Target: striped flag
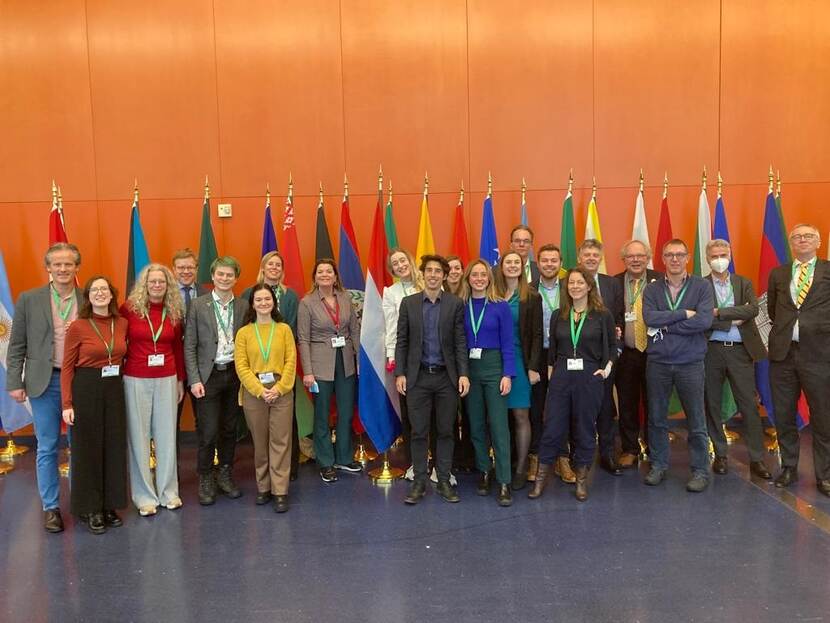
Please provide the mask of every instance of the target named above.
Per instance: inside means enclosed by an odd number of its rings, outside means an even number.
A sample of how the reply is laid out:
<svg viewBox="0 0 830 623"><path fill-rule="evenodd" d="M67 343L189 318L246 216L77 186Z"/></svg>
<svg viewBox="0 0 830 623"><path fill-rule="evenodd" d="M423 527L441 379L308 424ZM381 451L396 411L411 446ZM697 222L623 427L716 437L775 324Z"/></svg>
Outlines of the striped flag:
<svg viewBox="0 0 830 623"><path fill-rule="evenodd" d="M134 189L134 198L131 213L128 248L128 256L126 280L126 294L129 294L138 275L143 268L150 263L150 258L148 248L144 236L140 220L139 205L139 193L137 184Z"/></svg>
<svg viewBox="0 0 830 623"><path fill-rule="evenodd" d="M385 210L384 227L385 229L386 243L389 249L399 248L399 244L393 210L392 188L390 182L388 201Z"/></svg>
<svg viewBox="0 0 830 623"><path fill-rule="evenodd" d="M666 268L662 256L662 251L663 247L669 240L673 239L673 234L667 197L667 189L664 187L664 194L661 203L660 215L654 253L654 268L659 271L665 273Z"/></svg>
<svg viewBox="0 0 830 623"><path fill-rule="evenodd" d="M464 216L463 193L463 187L455 212L455 217L453 227L453 232L451 253L457 255L461 261L462 265L466 267L470 260L469 244Z"/></svg>
<svg viewBox="0 0 830 623"><path fill-rule="evenodd" d="M329 258L334 259L334 254L325 215L322 182L320 186L318 205L316 215L315 259Z"/></svg>
<svg viewBox="0 0 830 623"><path fill-rule="evenodd" d="M11 433L33 423L29 402L21 404L12 399L6 390L7 356L9 342L13 325L14 307L6 269L2 251L0 251L0 428L6 432Z"/></svg>
<svg viewBox="0 0 830 623"><path fill-rule="evenodd" d="M602 236L597 207L595 191L588 205L585 233L584 239L595 239L602 243ZM605 255L603 254L598 271L600 273L607 273Z"/></svg>
<svg viewBox="0 0 830 623"><path fill-rule="evenodd" d="M340 242L338 264L342 285L347 290L358 290L362 293L365 288L365 283L360 264L359 253L354 230L350 216L350 212L348 190L345 191L341 207Z"/></svg>
<svg viewBox="0 0 830 623"><path fill-rule="evenodd" d="M697 223L693 262L693 273L698 276L705 277L709 275L711 271L706 258L706 245L711 239L711 220L709 206L706 192L705 171L704 174L704 179L699 198Z"/></svg>
<svg viewBox="0 0 830 623"><path fill-rule="evenodd" d="M66 234L64 217L62 207L62 200L60 194L60 190L56 185L54 179L52 182L52 206L49 219L49 247L59 242L69 242Z"/></svg>
<svg viewBox="0 0 830 623"><path fill-rule="evenodd" d="M641 172L640 185L639 190L635 202L634 222L631 236L632 240L638 240L650 247L649 235L644 204L643 178ZM653 258L649 260L648 268L654 268Z"/></svg>

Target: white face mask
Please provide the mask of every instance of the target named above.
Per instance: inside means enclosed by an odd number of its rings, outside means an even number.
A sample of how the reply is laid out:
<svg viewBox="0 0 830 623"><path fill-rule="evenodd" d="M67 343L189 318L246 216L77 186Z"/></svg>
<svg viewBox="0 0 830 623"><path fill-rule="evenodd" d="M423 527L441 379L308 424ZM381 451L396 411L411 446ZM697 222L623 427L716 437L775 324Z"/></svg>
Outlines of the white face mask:
<svg viewBox="0 0 830 623"><path fill-rule="evenodd" d="M729 263L729 258L715 258L709 262L712 270L718 273L724 273L728 269Z"/></svg>

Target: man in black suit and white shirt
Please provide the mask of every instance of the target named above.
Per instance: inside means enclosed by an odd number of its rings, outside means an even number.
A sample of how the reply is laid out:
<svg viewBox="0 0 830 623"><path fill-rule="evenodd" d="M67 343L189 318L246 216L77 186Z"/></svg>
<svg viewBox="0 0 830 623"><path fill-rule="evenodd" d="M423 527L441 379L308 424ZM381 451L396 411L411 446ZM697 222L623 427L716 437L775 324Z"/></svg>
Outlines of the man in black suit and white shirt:
<svg viewBox="0 0 830 623"><path fill-rule="evenodd" d="M427 471L427 452L431 413L436 413L437 440L435 460L438 478L437 492L447 502L459 502L459 496L449 481L454 447L453 426L457 415L458 397L466 395L469 389L467 345L464 324L465 307L458 297L442 290L443 279L450 269L445 259L437 255L424 255L421 259L420 269L424 277L425 287L423 291L406 297L402 300L399 311L395 357L396 390L406 399L412 429L410 445L415 477L409 492L404 501L408 504L415 504L424 496L429 475Z"/></svg>
<svg viewBox="0 0 830 623"><path fill-rule="evenodd" d="M794 258L792 263L779 266L770 272L768 286L768 312L772 325L768 343L774 416L780 450L782 469L775 481L776 487L786 487L798 479L799 435L796 423L797 402L802 391L807 395L813 440L813 459L818 491L830 497L830 374L830 262L816 258L821 243L819 230L812 224L799 224L790 232L789 241Z"/></svg>

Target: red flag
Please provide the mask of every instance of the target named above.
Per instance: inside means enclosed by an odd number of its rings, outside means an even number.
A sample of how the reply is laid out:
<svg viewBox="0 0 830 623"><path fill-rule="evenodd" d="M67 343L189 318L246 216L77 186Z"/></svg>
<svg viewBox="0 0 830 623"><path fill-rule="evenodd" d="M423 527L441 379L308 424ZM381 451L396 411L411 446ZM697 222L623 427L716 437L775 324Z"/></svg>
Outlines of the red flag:
<svg viewBox="0 0 830 623"><path fill-rule="evenodd" d="M290 186L284 209L283 234L283 241L284 271L283 283L296 291L300 298L306 293L305 280L296 229L294 221L293 198L293 192Z"/></svg>
<svg viewBox="0 0 830 623"><path fill-rule="evenodd" d="M62 201L59 197L59 191L55 186L53 181L53 200L52 207L49 218L49 247L60 242L67 243L68 239L66 234L62 208Z"/></svg>
<svg viewBox="0 0 830 623"><path fill-rule="evenodd" d="M662 251L663 245L673 238L672 229L667 199L665 195L662 200L661 207L660 216L655 248L653 250L653 257L654 269L661 272L665 272L666 268L662 256Z"/></svg>
<svg viewBox="0 0 830 623"><path fill-rule="evenodd" d="M463 202L459 201L455 211L455 217L453 231L452 245L451 249L453 254L458 256L465 267L467 266L470 260L469 247L463 209Z"/></svg>
<svg viewBox="0 0 830 623"><path fill-rule="evenodd" d="M392 286L393 280L387 268L388 247L385 233L382 203L382 198L379 192L374 219L367 263L367 275L371 272L375 284L381 296L385 286Z"/></svg>

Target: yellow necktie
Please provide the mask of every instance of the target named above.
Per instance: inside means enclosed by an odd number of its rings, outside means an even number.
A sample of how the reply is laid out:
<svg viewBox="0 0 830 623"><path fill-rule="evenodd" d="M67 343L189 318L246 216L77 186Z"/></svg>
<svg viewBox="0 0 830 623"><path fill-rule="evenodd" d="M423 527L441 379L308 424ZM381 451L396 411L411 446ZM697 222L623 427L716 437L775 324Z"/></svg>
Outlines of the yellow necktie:
<svg viewBox="0 0 830 623"><path fill-rule="evenodd" d="M530 263L529 259L525 264L524 269L525 277L527 282L530 283L532 280Z"/></svg>
<svg viewBox="0 0 830 623"><path fill-rule="evenodd" d="M636 299L632 307L633 310L636 314L636 319L634 323L635 339L635 346L639 352L645 352L647 345L647 329L642 316L642 294L640 293ZM644 286L643 284L640 288L640 292Z"/></svg>
<svg viewBox="0 0 830 623"><path fill-rule="evenodd" d="M812 283L812 279L809 275L809 263L801 263L797 284L797 296L796 303L799 308L802 305L808 293Z"/></svg>

